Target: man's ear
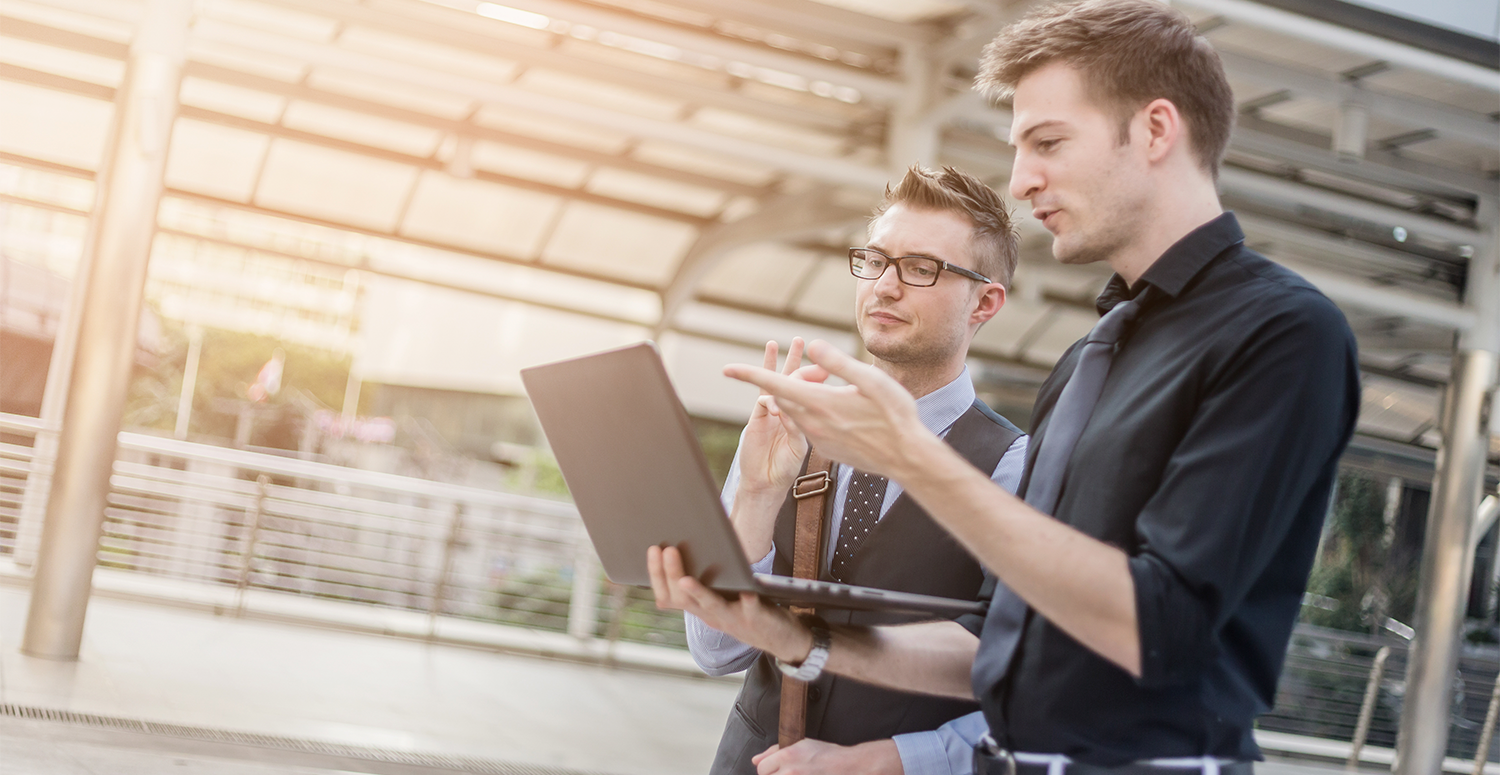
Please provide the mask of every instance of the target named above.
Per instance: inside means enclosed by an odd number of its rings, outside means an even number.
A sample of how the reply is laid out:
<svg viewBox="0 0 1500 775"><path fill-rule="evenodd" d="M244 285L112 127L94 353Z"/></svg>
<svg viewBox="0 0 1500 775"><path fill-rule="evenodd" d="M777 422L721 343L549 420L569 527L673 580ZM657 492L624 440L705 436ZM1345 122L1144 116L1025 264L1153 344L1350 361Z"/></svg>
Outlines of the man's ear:
<svg viewBox="0 0 1500 775"><path fill-rule="evenodd" d="M970 323L976 327L990 320L1003 308L1007 298L1007 293L1005 287L998 283L990 283L981 287L976 297Z"/></svg>
<svg viewBox="0 0 1500 775"><path fill-rule="evenodd" d="M1159 98L1149 103L1137 113L1132 130L1144 129L1147 143L1147 159L1154 163L1166 158L1178 145L1186 142L1186 129L1177 106L1166 98Z"/></svg>

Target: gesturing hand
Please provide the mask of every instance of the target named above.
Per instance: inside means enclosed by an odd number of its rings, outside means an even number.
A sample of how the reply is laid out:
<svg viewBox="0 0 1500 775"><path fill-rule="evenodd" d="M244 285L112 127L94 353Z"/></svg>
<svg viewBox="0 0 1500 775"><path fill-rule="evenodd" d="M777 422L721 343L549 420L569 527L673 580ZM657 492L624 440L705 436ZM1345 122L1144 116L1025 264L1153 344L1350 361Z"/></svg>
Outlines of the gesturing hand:
<svg viewBox="0 0 1500 775"><path fill-rule="evenodd" d="M898 382L872 366L859 362L819 339L807 346L806 355L814 363L789 375L770 369L737 364L725 367L725 375L756 385L773 398L778 411L824 454L837 461L899 481L912 446L908 442L923 434L930 436L917 417L914 399ZM849 385L835 388L822 383L831 375L843 379Z"/></svg>
<svg viewBox="0 0 1500 775"><path fill-rule="evenodd" d="M740 488L751 494L773 494L783 498L795 478L807 453L807 440L791 420L780 411L774 398L763 390L748 421L739 450ZM800 337L792 339L781 375L792 375L801 365L804 341ZM763 364L765 370L776 373L778 346L774 340L766 343Z"/></svg>

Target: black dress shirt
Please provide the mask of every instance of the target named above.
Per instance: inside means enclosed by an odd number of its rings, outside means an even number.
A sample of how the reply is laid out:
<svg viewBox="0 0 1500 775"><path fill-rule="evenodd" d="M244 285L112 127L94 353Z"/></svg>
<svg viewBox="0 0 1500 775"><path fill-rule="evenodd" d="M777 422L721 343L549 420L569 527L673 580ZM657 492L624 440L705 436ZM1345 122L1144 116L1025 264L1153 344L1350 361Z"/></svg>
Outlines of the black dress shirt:
<svg viewBox="0 0 1500 775"><path fill-rule="evenodd" d="M1132 289L1116 275L1097 301L1101 315L1124 298L1137 298L1144 308L1119 345L1098 403L1070 459L1055 517L1088 535L1125 550L1135 588L1142 672L1139 679L1087 649L1033 610L1007 677L979 697L994 737L1011 750L1067 754L1076 760L1104 765L1145 758L1211 755L1241 759L1261 758L1252 736L1253 719L1270 707L1314 556L1340 457L1354 429L1360 398L1356 343L1345 319L1333 303L1298 275L1247 249L1237 220L1229 212L1192 231L1159 258ZM1077 343L1062 358L1038 393L1027 477L1037 450L1045 444L1049 414L1077 361Z"/></svg>

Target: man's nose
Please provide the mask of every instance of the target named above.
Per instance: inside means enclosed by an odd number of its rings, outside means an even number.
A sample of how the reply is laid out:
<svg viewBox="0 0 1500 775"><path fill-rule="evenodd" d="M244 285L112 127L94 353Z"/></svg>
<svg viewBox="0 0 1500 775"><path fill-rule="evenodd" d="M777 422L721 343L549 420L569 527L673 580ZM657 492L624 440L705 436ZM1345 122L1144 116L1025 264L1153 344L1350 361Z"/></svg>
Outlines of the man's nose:
<svg viewBox="0 0 1500 775"><path fill-rule="evenodd" d="M899 279L899 271L896 263L891 263L880 277L875 280L875 292L882 297L896 297L903 293L903 285Z"/></svg>
<svg viewBox="0 0 1500 775"><path fill-rule="evenodd" d="M1036 164L1032 160L1031 156L1018 149L1015 155L1010 182L1009 191L1012 197L1018 200L1031 200L1042 187L1042 178Z"/></svg>

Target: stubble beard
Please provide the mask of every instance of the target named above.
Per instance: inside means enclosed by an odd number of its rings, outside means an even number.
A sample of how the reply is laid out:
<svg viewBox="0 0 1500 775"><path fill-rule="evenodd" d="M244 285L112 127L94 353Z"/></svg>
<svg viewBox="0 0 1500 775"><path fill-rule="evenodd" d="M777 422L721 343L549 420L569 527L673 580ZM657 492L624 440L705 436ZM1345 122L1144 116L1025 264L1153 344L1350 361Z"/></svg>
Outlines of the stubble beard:
<svg viewBox="0 0 1500 775"><path fill-rule="evenodd" d="M951 358L955 351L963 346L963 337L955 332L950 335L935 334L930 336L885 337L867 334L862 328L859 332L866 351L879 360L906 368L943 365Z"/></svg>

